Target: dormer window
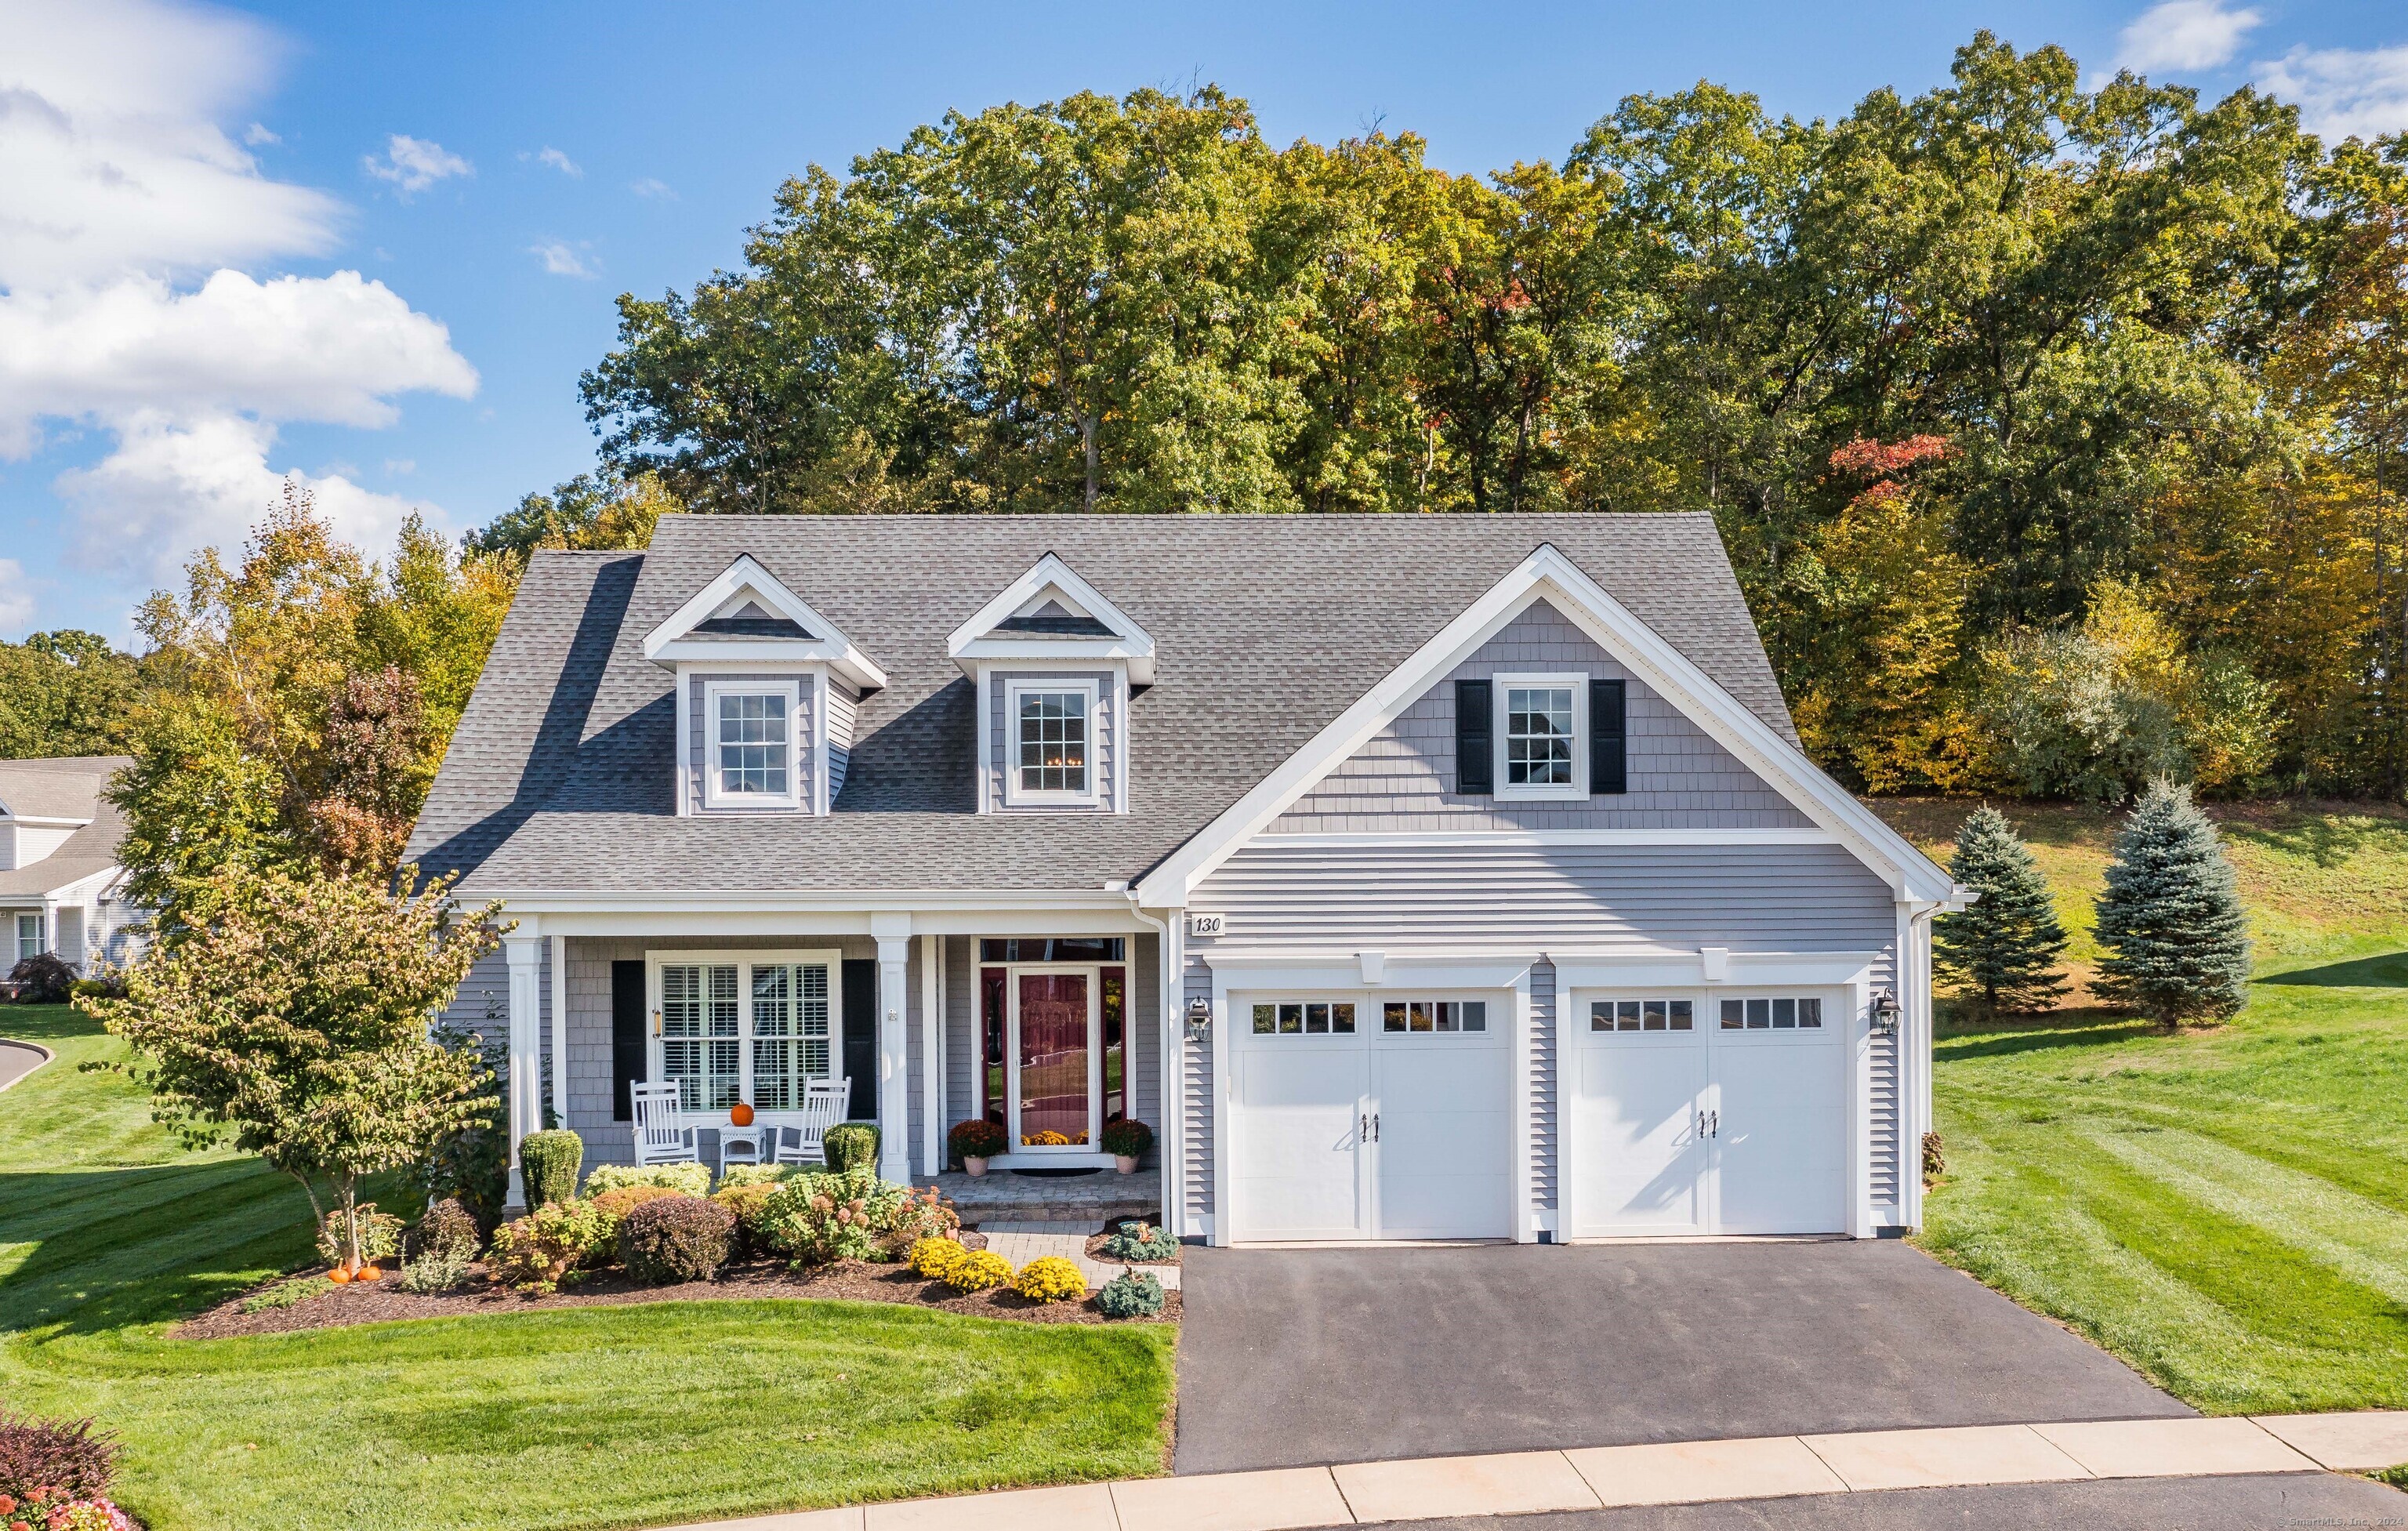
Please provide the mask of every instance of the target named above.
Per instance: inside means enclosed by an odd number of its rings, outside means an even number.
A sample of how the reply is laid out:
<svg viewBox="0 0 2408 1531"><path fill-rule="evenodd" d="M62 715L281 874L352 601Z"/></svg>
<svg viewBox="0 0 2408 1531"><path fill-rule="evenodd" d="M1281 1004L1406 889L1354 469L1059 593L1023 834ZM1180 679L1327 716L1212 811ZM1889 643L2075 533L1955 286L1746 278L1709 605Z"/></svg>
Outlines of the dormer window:
<svg viewBox="0 0 2408 1531"><path fill-rule="evenodd" d="M714 682L705 687L706 713L710 732L707 806L713 808L793 808L798 806L798 774L794 756L795 718L798 705L797 689L793 682L747 681Z"/></svg>
<svg viewBox="0 0 2408 1531"><path fill-rule="evenodd" d="M1086 805L1096 801L1092 749L1098 688L1093 681L1068 685L1058 681L1012 681L1008 688L1008 713L1014 721L1013 751L1007 801L1015 805Z"/></svg>

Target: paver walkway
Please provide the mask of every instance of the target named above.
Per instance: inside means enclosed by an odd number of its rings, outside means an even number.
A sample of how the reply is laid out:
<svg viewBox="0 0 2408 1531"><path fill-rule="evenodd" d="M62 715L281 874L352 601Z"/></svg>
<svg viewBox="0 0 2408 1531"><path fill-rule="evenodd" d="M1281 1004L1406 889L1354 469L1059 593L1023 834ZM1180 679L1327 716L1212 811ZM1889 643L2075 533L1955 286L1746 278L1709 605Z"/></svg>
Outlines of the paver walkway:
<svg viewBox="0 0 2408 1531"><path fill-rule="evenodd" d="M2408 1411L2348 1415L2116 1420L1867 1432L1496 1453L1201 1475L1011 1491L767 1516L679 1528L675 1531L955 1531L967 1524L987 1531L1259 1531L1766 1500L2004 1485L2091 1483L2108 1480L2273 1479L2279 1499L2286 1475L2376 1470L2408 1461ZM2366 1504L2408 1521L2408 1499L2362 1484ZM2253 1523L2181 1517L2182 1525ZM1870 1515L1860 1524L1933 1524L1914 1522Z"/></svg>
<svg viewBox="0 0 2408 1531"><path fill-rule="evenodd" d="M1165 1291L1180 1290L1180 1266L1158 1265L1129 1266L1121 1262L1094 1260L1085 1254L1086 1239L1096 1230L1092 1223L1010 1222L980 1224L989 1248L1017 1267L1043 1255L1070 1259L1086 1278L1090 1288L1099 1288L1126 1269L1140 1269L1155 1275Z"/></svg>

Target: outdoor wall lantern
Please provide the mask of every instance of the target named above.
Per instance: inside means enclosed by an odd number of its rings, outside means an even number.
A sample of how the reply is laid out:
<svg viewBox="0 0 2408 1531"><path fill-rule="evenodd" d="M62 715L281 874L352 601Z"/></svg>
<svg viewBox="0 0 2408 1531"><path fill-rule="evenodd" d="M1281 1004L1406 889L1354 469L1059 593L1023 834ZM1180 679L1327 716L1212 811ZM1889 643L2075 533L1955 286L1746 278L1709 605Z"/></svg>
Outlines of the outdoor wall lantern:
<svg viewBox="0 0 2408 1531"><path fill-rule="evenodd" d="M1898 1031L1901 1011L1899 1001L1893 993L1885 991L1873 996L1870 1013L1873 1029L1880 1034L1893 1035Z"/></svg>
<svg viewBox="0 0 2408 1531"><path fill-rule="evenodd" d="M1185 1012L1186 1033L1189 1039L1199 1042L1209 1038L1212 1015L1211 1001L1200 997L1190 1000Z"/></svg>

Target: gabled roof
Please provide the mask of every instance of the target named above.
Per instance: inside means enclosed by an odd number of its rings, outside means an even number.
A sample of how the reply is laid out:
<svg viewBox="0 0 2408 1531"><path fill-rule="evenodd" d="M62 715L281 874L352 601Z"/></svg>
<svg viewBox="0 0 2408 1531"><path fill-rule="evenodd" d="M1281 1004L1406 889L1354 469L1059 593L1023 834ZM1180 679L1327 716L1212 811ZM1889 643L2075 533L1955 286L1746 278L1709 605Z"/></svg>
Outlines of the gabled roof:
<svg viewBox="0 0 2408 1531"><path fill-rule="evenodd" d="M671 669L681 660L729 663L789 662L827 664L858 689L872 690L885 686L885 673L824 618L749 554L741 554L644 637L644 656Z"/></svg>
<svg viewBox="0 0 2408 1531"><path fill-rule="evenodd" d="M947 638L947 651L967 675L974 675L981 661L1046 659L1125 661L1132 685L1148 686L1154 681L1155 647L1152 635L1051 551L960 625Z"/></svg>
<svg viewBox="0 0 2408 1531"><path fill-rule="evenodd" d="M537 553L413 836L411 853L429 871L462 870L466 894L618 893L632 898L887 891L1099 892L1108 880L1141 879L1230 809L1546 545L1584 575L1786 747L1797 737L1712 521L1699 514L1469 516L664 517L647 553ZM890 683L860 705L845 786L828 816L673 816L671 677L644 654L645 640L741 553L878 658ZM978 814L973 697L953 638L1051 554L1154 643L1155 683L1131 702L1130 812L1112 814Z"/></svg>
<svg viewBox="0 0 2408 1531"><path fill-rule="evenodd" d="M111 773L133 763L128 756L102 756L0 761L0 804L10 818L79 825L59 847L38 862L12 870L0 870L0 898L36 898L114 869L125 828L120 812L102 794Z"/></svg>

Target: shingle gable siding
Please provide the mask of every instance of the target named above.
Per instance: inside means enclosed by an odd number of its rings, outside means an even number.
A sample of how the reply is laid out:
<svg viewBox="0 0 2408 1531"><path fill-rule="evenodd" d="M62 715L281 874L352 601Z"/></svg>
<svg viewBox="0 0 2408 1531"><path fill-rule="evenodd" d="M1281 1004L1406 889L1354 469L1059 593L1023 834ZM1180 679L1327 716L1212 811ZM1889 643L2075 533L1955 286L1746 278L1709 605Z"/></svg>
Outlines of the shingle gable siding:
<svg viewBox="0 0 2408 1531"><path fill-rule="evenodd" d="M1812 827L1809 819L1672 705L1636 678L1553 606L1541 600L1525 611L1297 801L1270 827L1271 834L1507 830ZM1574 802L1516 802L1455 793L1455 680L1526 672L1581 672L1597 679L1625 679L1628 702L1628 792Z"/></svg>

